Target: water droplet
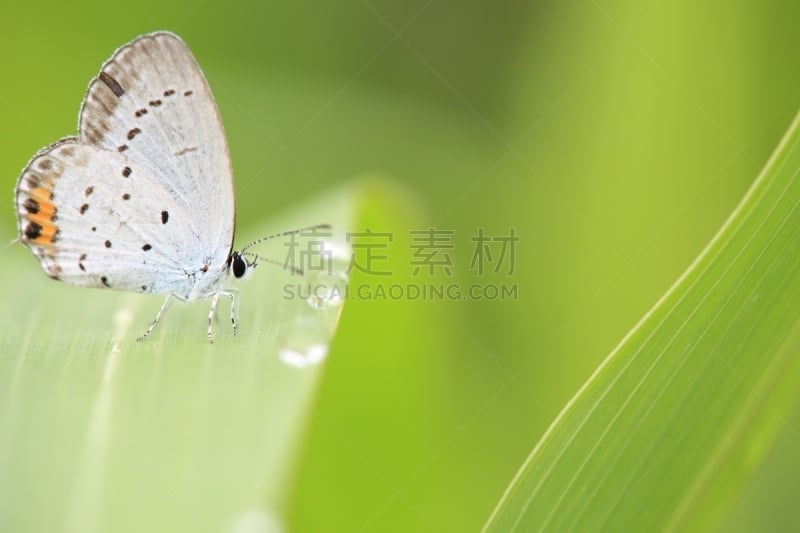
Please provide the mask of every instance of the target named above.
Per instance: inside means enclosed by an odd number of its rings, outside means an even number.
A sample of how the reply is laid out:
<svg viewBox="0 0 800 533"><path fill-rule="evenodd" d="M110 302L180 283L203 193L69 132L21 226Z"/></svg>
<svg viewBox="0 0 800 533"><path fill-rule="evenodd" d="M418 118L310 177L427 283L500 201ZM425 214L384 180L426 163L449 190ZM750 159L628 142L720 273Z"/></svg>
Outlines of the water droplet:
<svg viewBox="0 0 800 533"><path fill-rule="evenodd" d="M326 256L332 259L333 262L338 262L346 265L350 261L352 253L350 245L347 243L338 241L334 238L323 241L322 246L322 252Z"/></svg>
<svg viewBox="0 0 800 533"><path fill-rule="evenodd" d="M328 351L328 346L323 344L312 344L305 352L301 352L289 347L284 347L280 349L279 354L280 359L287 364L299 368L304 368L318 364L326 359Z"/></svg>
<svg viewBox="0 0 800 533"><path fill-rule="evenodd" d="M281 347L278 352L279 359L289 366L297 368L307 368L324 362L328 354L330 340L334 333L338 322L341 306L322 310L312 308L298 301L302 305L295 308L298 312L282 329Z"/></svg>
<svg viewBox="0 0 800 533"><path fill-rule="evenodd" d="M344 271L334 271L332 275L322 272L317 275L311 277L309 281L309 294L306 301L312 308L319 309L326 309L340 306L345 299L347 290L348 276Z"/></svg>
<svg viewBox="0 0 800 533"><path fill-rule="evenodd" d="M349 246L345 243L326 241L323 247L330 262L322 269L313 270L307 269L301 283L295 287L293 294L300 297L286 299L281 311L284 324L281 328L281 347L278 352L279 359L289 366L297 368L307 368L321 364L327 358L330 340L335 332L347 293L349 278L347 272L351 255Z"/></svg>

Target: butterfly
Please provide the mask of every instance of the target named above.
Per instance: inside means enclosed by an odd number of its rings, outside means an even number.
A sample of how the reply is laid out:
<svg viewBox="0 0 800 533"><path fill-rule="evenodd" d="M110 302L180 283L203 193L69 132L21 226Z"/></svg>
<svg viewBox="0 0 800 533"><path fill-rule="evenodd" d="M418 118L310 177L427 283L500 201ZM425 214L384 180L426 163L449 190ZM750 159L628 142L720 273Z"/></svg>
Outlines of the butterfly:
<svg viewBox="0 0 800 533"><path fill-rule="evenodd" d="M116 50L89 85L79 113L79 136L63 138L36 153L23 170L16 187L19 240L31 250L48 276L76 286L106 288L139 293L166 293L166 299L140 340L150 334L173 299L191 302L211 298L207 338L213 343L211 323L221 296L229 299L233 334L237 332L238 289L225 287L228 280L242 278L257 265L258 255L246 252L249 247L272 236L253 242L238 251L233 250L235 208L232 170L227 143L219 113L207 81L187 45L176 34L162 31L143 35ZM330 227L322 224L280 234L285 235Z"/></svg>

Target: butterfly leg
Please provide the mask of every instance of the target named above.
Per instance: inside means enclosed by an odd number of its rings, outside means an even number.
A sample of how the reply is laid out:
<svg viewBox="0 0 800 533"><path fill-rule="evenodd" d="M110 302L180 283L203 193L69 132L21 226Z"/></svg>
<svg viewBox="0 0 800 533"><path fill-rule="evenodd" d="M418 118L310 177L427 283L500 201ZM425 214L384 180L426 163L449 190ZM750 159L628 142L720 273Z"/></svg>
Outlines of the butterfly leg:
<svg viewBox="0 0 800 533"><path fill-rule="evenodd" d="M136 341L141 341L147 338L156 325L160 320L164 312L168 306L173 297L177 298L177 294L169 293L166 298L164 302L161 306L154 319L149 326L145 333L138 337Z"/></svg>
<svg viewBox="0 0 800 533"><path fill-rule="evenodd" d="M216 315L216 310L221 292L217 292L212 295L211 306L208 318L208 328L207 337L209 342L213 344L212 327L213 320Z"/></svg>
<svg viewBox="0 0 800 533"><path fill-rule="evenodd" d="M236 335L237 331L236 312L236 302L239 291L236 289L232 289L229 291L218 291L211 295L211 307L208 319L209 323L208 328L208 338L209 342L213 342L212 329L212 324L213 320L216 316L216 310L220 296L227 296L230 300L230 318L233 330L233 334Z"/></svg>
<svg viewBox="0 0 800 533"><path fill-rule="evenodd" d="M221 293L230 298L230 318L232 326L233 334L236 335L238 330L237 317L236 313L238 309L239 289L235 288L230 288L228 292Z"/></svg>

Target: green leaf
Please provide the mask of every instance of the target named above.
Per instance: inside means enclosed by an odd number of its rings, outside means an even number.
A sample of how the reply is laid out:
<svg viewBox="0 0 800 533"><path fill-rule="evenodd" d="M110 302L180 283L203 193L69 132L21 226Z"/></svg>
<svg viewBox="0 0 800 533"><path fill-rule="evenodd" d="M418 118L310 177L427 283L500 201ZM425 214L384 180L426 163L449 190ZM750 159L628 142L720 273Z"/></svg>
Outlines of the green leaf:
<svg viewBox="0 0 800 533"><path fill-rule="evenodd" d="M362 194L357 186L349 186L260 226L237 234L237 245L259 236L318 223L332 223L333 235L325 239L325 248L333 253L332 275L303 263L305 276L297 276L264 260L241 287L240 333L232 336L226 299L221 300L214 344L206 342L208 302L172 306L148 339L136 343L164 298L72 287L48 280L29 253L17 244L4 259L9 275L2 277L2 295L16 306L3 306L0 341L0 531L238 531L280 528L294 472L294 460L332 336L336 328L343 301L319 299L312 304L292 287L308 284L345 289L350 252L344 235L355 225ZM253 248L261 255L282 263L288 252L283 238ZM298 243L320 242L316 237Z"/></svg>
<svg viewBox="0 0 800 533"><path fill-rule="evenodd" d="M697 260L607 358L553 422L512 481L485 527L486 531L705 530L718 526L783 427L797 401L800 379L800 271L800 178L800 119L797 118L745 198Z"/></svg>

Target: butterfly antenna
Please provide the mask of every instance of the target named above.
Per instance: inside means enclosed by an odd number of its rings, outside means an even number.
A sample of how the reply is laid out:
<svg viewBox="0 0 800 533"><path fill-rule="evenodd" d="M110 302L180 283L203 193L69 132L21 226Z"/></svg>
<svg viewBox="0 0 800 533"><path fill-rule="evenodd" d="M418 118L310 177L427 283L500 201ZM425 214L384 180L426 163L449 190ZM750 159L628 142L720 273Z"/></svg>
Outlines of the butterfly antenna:
<svg viewBox="0 0 800 533"><path fill-rule="evenodd" d="M260 260L280 267L286 270L290 271L294 274L302 276L304 275L304 271L302 269L274 260L253 253L247 252L240 252L240 255L253 258L253 267Z"/></svg>
<svg viewBox="0 0 800 533"><path fill-rule="evenodd" d="M274 234L263 237L249 243L240 250L241 254L251 247L262 242L276 238L313 230L324 229L331 229L331 224L317 224L319 225L310 226L297 229Z"/></svg>

